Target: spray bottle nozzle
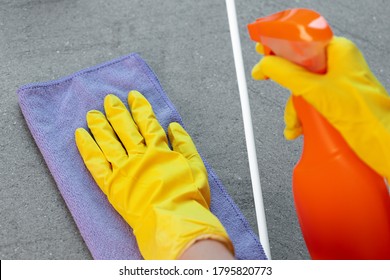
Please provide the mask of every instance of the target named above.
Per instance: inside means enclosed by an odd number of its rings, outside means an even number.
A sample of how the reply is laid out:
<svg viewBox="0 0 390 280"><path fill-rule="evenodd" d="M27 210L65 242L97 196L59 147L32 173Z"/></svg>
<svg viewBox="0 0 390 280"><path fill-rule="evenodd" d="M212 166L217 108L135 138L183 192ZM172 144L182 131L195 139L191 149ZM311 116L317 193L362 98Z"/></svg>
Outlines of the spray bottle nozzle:
<svg viewBox="0 0 390 280"><path fill-rule="evenodd" d="M324 18L320 14L312 10L299 8L282 11L266 17L257 19L255 22L248 24L248 30L251 39L263 45L265 55L277 55L305 67L311 71L321 73L326 72L326 55L325 50L327 45L333 36L333 32Z"/></svg>

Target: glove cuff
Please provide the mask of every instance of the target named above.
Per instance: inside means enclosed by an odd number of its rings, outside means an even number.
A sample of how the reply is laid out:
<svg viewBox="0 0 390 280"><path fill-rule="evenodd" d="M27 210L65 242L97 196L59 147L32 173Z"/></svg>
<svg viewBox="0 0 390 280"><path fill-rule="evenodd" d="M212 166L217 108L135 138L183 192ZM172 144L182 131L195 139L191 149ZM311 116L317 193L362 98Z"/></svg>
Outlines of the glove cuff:
<svg viewBox="0 0 390 280"><path fill-rule="evenodd" d="M205 234L199 236L188 243L177 256L176 259L180 257L185 251L197 242L199 241L206 240L212 240L217 241L221 243L234 255L234 248L232 242L226 233L226 235L209 234Z"/></svg>
<svg viewBox="0 0 390 280"><path fill-rule="evenodd" d="M234 250L233 245L225 229L216 216L210 212L211 211L197 202L193 200L172 208L164 208L159 205L152 208L137 225L134 231L141 254L146 259L177 259L187 249L197 241L205 239L212 239L222 242L234 255Z"/></svg>

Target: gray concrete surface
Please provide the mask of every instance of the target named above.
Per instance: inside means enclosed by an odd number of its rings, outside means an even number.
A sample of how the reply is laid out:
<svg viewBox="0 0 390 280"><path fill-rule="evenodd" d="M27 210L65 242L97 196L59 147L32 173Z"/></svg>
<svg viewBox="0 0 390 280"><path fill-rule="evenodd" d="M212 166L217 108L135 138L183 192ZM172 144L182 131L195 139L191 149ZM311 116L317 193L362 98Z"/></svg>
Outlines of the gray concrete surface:
<svg viewBox="0 0 390 280"><path fill-rule="evenodd" d="M108 1L56 0L12 1L0 0L0 162L0 259L91 259L90 255L28 129L17 104L16 89L23 84L54 79L84 68L133 52L138 52L156 72L165 90L181 114L198 148L215 170L255 230L256 224L240 106L225 5L224 0L176 1L128 0ZM245 25L256 18L291 7L309 7L317 10L327 18L337 35L342 35L354 40L364 53L373 71L386 88L390 88L389 29L390 6L384 0L310 1L270 1L249 0L236 2L251 103L261 180L263 188L272 254L274 259L309 259L296 218L291 189L291 171L300 154L301 140L288 142L283 139L283 111L288 92L270 81L264 82L251 81L250 68L260 59L247 35Z"/></svg>

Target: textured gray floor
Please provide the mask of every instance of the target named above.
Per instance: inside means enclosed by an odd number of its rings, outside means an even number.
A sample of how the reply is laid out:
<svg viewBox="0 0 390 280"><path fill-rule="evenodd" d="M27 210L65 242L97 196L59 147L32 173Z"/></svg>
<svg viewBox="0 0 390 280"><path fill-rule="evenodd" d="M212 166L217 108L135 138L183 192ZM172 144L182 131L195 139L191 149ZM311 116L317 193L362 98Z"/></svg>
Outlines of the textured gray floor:
<svg viewBox="0 0 390 280"><path fill-rule="evenodd" d="M23 84L54 79L84 68L133 52L138 52L155 71L167 93L181 114L199 149L215 170L255 230L256 224L240 106L225 5L223 0L180 1L130 0L110 1L0 0L0 200L0 259L87 259L91 257L30 134L17 104L16 89ZM294 6L314 8L327 18L336 34L349 37L361 48L374 72L385 87L390 88L389 27L390 6L383 0L363 1L273 1L248 0L236 1L254 125L259 165L273 259L309 259L296 219L291 190L291 171L300 154L301 140L289 143L283 139L283 110L288 92L269 81L265 82L252 81L249 74L251 68L259 58L248 38L245 25L256 18Z"/></svg>

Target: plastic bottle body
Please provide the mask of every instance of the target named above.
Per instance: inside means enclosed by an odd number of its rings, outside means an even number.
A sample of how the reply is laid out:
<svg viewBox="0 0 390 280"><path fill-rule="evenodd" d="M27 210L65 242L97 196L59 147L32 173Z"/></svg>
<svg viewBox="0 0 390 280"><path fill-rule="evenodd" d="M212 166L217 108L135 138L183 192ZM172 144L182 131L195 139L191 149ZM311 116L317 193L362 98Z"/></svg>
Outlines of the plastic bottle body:
<svg viewBox="0 0 390 280"><path fill-rule="evenodd" d="M310 254L313 259L390 259L390 199L388 190L383 178L376 173L356 156L342 137L318 112L301 97L293 97L294 106L302 123L304 138L304 143L302 155L293 172L293 192L297 214L305 241Z"/></svg>

